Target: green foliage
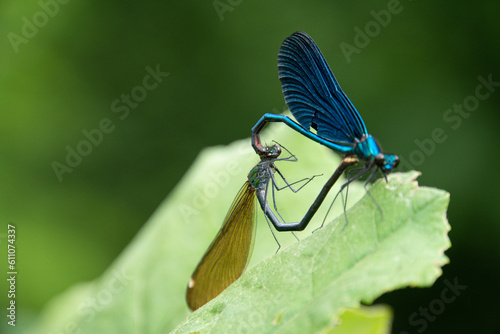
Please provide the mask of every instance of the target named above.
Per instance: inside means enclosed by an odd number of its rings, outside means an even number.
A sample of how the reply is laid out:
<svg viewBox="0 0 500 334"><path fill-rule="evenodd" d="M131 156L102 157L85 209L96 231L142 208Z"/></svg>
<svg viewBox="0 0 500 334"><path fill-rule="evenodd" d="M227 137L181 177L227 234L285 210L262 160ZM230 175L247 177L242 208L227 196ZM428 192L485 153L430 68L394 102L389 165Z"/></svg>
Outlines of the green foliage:
<svg viewBox="0 0 500 334"><path fill-rule="evenodd" d="M441 266L448 262L444 252L449 246L446 212L449 199L447 192L430 188L419 187L416 182L417 172L390 175L388 184L379 179L369 190L383 211L383 217L371 198L366 195L348 210L349 224L343 229L346 220L343 214L313 234L307 229L308 236L255 265L218 297L190 315L184 299L187 282L196 264L218 229L232 200L257 158L246 140L224 148L211 148L204 151L176 189L161 206L129 246L108 270L98 280L77 286L53 301L44 311L33 331L37 333L80 331L84 333L149 333L168 332L184 320L174 333L202 332L223 333L227 332L278 333L343 333L361 331L365 333L387 333L390 327L391 311L387 306L360 307L360 303L369 303L385 292L409 286L430 286L441 273ZM338 163L328 151L322 148L299 137L289 136L279 141L287 147L304 151L295 164L284 162L279 166L285 176L297 169L310 171L316 166L333 166ZM258 260L263 249L272 254L270 238L267 247L262 246L264 238L258 235L255 250ZM316 190L308 187L291 197L312 200ZM280 202L281 211L295 214L294 204ZM269 236L269 229L260 228L263 234ZM208 196L210 185L214 196Z"/></svg>
<svg viewBox="0 0 500 334"><path fill-rule="evenodd" d="M315 333L325 329L337 320L342 309L359 307L360 302L369 303L385 292L408 286L430 286L441 273L441 266L448 262L444 252L450 245L446 234L449 229L445 216L449 197L444 191L427 188L419 188L415 180L418 173L411 172L404 174L394 174L389 177L389 184L380 179L370 191L384 211L383 219L370 197L366 196L348 212L349 224L343 229L344 217L340 216L335 221L313 235L281 252L256 266L212 302L193 314L176 332L183 333L200 330L222 332L224 328L240 328L247 332L271 333Z"/></svg>

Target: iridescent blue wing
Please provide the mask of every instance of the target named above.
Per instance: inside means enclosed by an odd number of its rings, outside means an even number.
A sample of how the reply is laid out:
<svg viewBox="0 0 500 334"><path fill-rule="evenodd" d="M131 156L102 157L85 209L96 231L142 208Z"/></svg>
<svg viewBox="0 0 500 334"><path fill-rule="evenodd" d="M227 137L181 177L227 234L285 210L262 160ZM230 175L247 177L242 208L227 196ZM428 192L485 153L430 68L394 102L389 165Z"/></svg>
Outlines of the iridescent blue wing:
<svg viewBox="0 0 500 334"><path fill-rule="evenodd" d="M296 119L303 127L309 130L314 127L318 136L336 142L352 145L356 139L360 139L362 135L367 133L366 127L361 117L352 103L344 93L313 39L304 32L295 32L283 41L278 56L278 70L285 102Z"/></svg>

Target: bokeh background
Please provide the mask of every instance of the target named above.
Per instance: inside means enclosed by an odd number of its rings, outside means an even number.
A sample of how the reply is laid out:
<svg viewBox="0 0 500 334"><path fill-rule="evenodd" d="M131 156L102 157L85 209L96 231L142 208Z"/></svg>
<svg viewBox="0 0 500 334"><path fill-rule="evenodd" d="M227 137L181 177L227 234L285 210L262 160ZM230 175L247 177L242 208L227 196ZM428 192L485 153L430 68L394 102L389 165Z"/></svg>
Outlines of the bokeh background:
<svg viewBox="0 0 500 334"><path fill-rule="evenodd" d="M74 284L95 279L110 265L177 183L203 148L249 137L251 127L263 113L281 111L285 108L277 75L276 58L281 41L296 30L304 30L316 40L345 91L361 113L370 132L391 152L397 152L405 161L400 170L416 169L422 172L419 183L444 189L452 193L448 217L452 228L450 235L453 246L447 253L451 260L442 277L430 289L406 289L385 295L378 301L391 304L395 310L394 333L493 332L499 327L498 314L499 213L498 176L493 167L499 162L497 153L500 97L500 43L499 1L371 1L361 2L321 1L205 1L159 2L103 1L69 2L50 0L24 2L5 0L0 5L0 100L2 119L0 123L0 242L6 259L6 231L8 222L17 228L18 292L18 323L31 323L49 300ZM453 302L417 326L409 318L440 299L446 285L454 282L467 286ZM73 166L56 174L54 162L65 165L70 150L79 150L88 155L71 161ZM143 79L156 68L165 73L156 82ZM5 280L2 280L1 305L7 304ZM89 147L81 143L93 132L95 144ZM2 259L2 276L8 270ZM494 82L484 88L483 80ZM101 126L106 132L95 134Z"/></svg>

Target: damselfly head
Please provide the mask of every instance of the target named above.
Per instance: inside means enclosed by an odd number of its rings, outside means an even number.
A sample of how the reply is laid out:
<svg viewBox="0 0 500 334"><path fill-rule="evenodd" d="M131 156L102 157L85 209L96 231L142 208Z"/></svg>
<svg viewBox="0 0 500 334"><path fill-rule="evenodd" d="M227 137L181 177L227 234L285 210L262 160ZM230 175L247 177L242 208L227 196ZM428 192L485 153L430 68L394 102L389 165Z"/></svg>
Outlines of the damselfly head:
<svg viewBox="0 0 500 334"><path fill-rule="evenodd" d="M281 152L281 148L279 145L275 144L275 145L265 147L263 151L259 152L259 154L261 158L262 159L266 158L267 159L272 158L270 159L278 158L280 155L282 151Z"/></svg>
<svg viewBox="0 0 500 334"><path fill-rule="evenodd" d="M391 171L399 165L399 158L397 155L380 153L375 156L374 163L381 169L384 174L389 172Z"/></svg>

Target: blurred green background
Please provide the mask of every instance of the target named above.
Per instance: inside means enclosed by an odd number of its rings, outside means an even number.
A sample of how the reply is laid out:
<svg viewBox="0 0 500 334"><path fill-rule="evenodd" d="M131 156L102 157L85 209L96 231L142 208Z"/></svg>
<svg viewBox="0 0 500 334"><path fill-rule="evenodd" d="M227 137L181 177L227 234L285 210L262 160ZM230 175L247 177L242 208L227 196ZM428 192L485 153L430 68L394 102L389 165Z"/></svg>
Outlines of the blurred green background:
<svg viewBox="0 0 500 334"><path fill-rule="evenodd" d="M444 268L444 274L431 289L407 289L386 295L379 300L395 307L394 333L414 333L424 331L424 325L411 322L410 317L440 298L447 281L467 286L453 302L425 321L427 333L493 332L499 325L497 310L500 247L498 178L489 167L498 163L497 153L500 97L499 1L368 1L361 3L334 1L187 1L171 3L116 1L59 2L52 0L21 2L11 0L0 3L0 97L2 112L0 127L0 222L0 242L5 246L7 223L17 226L18 292L18 322L30 322L50 299L76 283L96 279L119 254L171 190L203 148L249 137L251 128L263 113L281 111L285 107L276 70L277 53L282 40L296 30L304 30L315 39L345 91L363 116L369 130L383 144L386 151L398 153L406 161L401 170L412 168L422 171L420 184L444 189L452 193L449 212L452 247L447 253L452 262ZM70 149L86 153L58 178L53 162L65 164ZM156 69L166 73L155 81L144 77ZM475 98L481 78L495 83L479 89L482 99ZM85 147L86 133L94 134L94 145ZM432 140L435 129L442 129L439 142ZM462 114L449 110L465 103ZM2 305L7 303L6 293L2 292ZM101 126L107 133L96 134ZM3 280L2 291L8 290Z"/></svg>

